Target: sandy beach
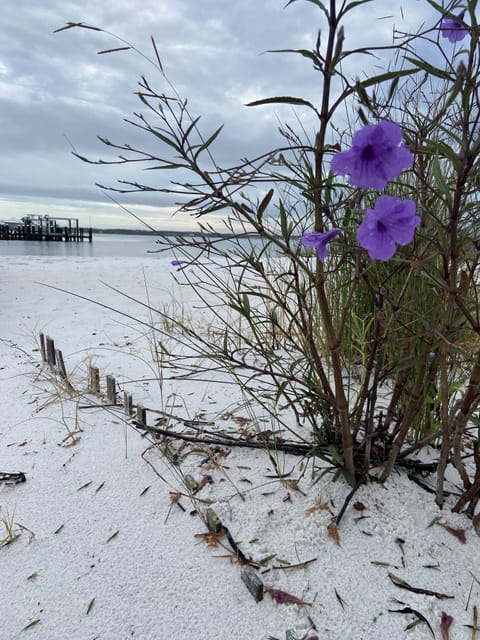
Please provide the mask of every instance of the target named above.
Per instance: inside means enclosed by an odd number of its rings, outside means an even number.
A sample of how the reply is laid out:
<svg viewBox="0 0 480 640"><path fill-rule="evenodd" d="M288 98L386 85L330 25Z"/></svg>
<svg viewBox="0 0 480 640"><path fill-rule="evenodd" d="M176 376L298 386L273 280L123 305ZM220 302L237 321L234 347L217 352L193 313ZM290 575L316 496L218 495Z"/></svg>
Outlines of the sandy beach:
<svg viewBox="0 0 480 640"><path fill-rule="evenodd" d="M118 289L162 309L191 316L199 313L187 291L173 284L171 260L163 257L133 258L51 258L0 256L0 393L3 400L0 430L0 472L24 472L27 482L13 485L0 484L0 639L77 640L193 640L217 638L224 640L284 640L290 629L290 639L421 640L429 638L473 639L474 608L480 606L479 538L467 517L451 513L454 495L440 513L433 496L398 472L384 486L369 483L358 490L339 527L337 540L329 527L351 489L342 481L332 483L329 473L319 480L301 458L276 452L206 447L180 451L181 467L172 466L152 440L133 427L120 407L94 408L107 400L87 393L87 365L99 367L102 383L107 374L115 376L120 393L127 391L147 408L170 414L175 424L199 418L214 429L229 433L262 418L244 407L238 389L223 382L156 380L159 369L152 356L154 340L146 325L151 319L148 310L113 290ZM209 535L203 518L207 507L215 511L245 556L259 565L256 571L266 590L262 601L256 602L241 578L241 566L227 539ZM38 333L51 336L62 351L74 394L68 394L39 356ZM184 484L186 473L202 485L193 503ZM441 622L446 614L454 619L448 636L442 635ZM43 285L50 285L97 301L100 305ZM296 597L298 603L289 603L280 591ZM129 316L114 313L106 307L115 307Z"/></svg>

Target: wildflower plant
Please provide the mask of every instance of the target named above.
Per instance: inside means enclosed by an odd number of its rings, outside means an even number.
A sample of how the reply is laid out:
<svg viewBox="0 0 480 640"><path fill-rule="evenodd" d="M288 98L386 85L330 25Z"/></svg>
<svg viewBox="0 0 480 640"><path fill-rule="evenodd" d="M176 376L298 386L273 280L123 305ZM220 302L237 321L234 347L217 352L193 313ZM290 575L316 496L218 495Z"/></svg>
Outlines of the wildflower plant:
<svg viewBox="0 0 480 640"><path fill-rule="evenodd" d="M175 279L194 291L211 314L213 328L209 336L182 322L176 322L178 351L166 353L165 370L170 366L177 377L210 379L227 374L259 407L311 448L312 456L328 456L353 486L368 473L385 482L397 464L414 464L409 456L431 442L438 444L436 502L444 504L444 471L451 461L463 483L463 493L453 508L474 510L480 491L480 455L477 437L469 429L480 400L480 339L478 240L480 145L480 71L476 0L440 2L425 0L431 19L417 34L396 32L391 47L349 47L348 25L354 15L370 10L370 0L351 2L309 0L318 7L319 35L313 48L282 52L300 55L310 63L322 88L319 103L288 95L260 98L246 105L256 109L288 104L298 111L299 132L286 122L280 126L285 145L231 167L219 167L212 153L222 128L203 134L199 122L165 74L156 43L152 63L159 75L159 89L142 76L137 93L143 110L127 122L156 138L160 151L156 154L100 138L115 157L97 164L144 163L152 175L171 173L171 183L124 181L108 188L118 192L161 191L180 201L178 215L190 214L199 221L197 237L164 237L161 248L175 254ZM349 62L371 55L389 54L387 70L363 79L347 77ZM474 465L468 467L462 450L470 433ZM206 214L216 214L223 225L221 234L203 219ZM65 28L92 26L69 22Z"/></svg>

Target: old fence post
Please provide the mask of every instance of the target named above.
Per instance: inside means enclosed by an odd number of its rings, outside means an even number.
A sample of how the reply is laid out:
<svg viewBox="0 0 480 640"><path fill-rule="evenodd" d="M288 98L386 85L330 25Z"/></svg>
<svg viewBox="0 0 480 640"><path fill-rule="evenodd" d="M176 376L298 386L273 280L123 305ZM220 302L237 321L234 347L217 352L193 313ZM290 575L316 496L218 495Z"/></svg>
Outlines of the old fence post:
<svg viewBox="0 0 480 640"><path fill-rule="evenodd" d="M41 358L43 363L46 363L47 361L45 345L45 337L43 333L39 333L39 341Z"/></svg>
<svg viewBox="0 0 480 640"><path fill-rule="evenodd" d="M88 393L95 394L100 394L100 378L99 369L89 364L88 371Z"/></svg>
<svg viewBox="0 0 480 640"><path fill-rule="evenodd" d="M63 356L61 349L56 349L55 352L56 359L58 372L67 389L72 392L75 391L69 379L67 374Z"/></svg>
<svg viewBox="0 0 480 640"><path fill-rule="evenodd" d="M126 416L132 416L133 414L133 395L124 391L124 411Z"/></svg>
<svg viewBox="0 0 480 640"><path fill-rule="evenodd" d="M116 382L114 376L110 375L106 375L107 393L107 397L110 403L114 405L117 403L117 397Z"/></svg>
<svg viewBox="0 0 480 640"><path fill-rule="evenodd" d="M46 350L47 362L51 370L54 372L56 363L55 351L55 347L54 340L47 336L46 337Z"/></svg>

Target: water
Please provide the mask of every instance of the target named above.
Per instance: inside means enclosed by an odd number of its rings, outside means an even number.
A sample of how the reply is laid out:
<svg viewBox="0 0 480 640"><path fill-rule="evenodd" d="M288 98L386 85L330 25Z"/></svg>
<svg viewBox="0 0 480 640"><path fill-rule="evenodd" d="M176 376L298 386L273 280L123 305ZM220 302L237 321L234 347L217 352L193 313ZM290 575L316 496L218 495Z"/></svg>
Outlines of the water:
<svg viewBox="0 0 480 640"><path fill-rule="evenodd" d="M4 240L0 240L0 257L5 256L78 257L136 257L143 258L163 256L173 258L175 253L170 249L157 253L160 248L164 249L165 244L157 244L158 237L153 236L118 234L94 234L92 243L84 242ZM245 241L245 246L256 245L261 246L262 241L259 237ZM217 238L216 243L219 247L227 248L231 241L223 238L220 242ZM199 250L191 249L191 255L197 254Z"/></svg>
<svg viewBox="0 0 480 640"><path fill-rule="evenodd" d="M94 234L92 243L86 242L75 242L4 240L0 240L0 256L17 256L94 257L142 257L160 255L151 252L160 249L156 242L156 238L152 236L115 234ZM171 255L168 251L161 254L162 255Z"/></svg>

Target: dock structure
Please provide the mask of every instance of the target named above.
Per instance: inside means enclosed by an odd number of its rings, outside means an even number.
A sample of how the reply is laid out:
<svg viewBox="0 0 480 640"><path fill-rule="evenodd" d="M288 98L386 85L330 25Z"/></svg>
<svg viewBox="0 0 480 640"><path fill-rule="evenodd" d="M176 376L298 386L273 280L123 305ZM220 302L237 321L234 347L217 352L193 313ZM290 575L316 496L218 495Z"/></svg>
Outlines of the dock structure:
<svg viewBox="0 0 480 640"><path fill-rule="evenodd" d="M22 218L21 221L8 222L0 222L0 240L26 240L49 241L81 242L85 241L92 242L92 228L87 228L79 227L78 219L62 217L51 217L47 215L43 215L33 216L29 215Z"/></svg>

